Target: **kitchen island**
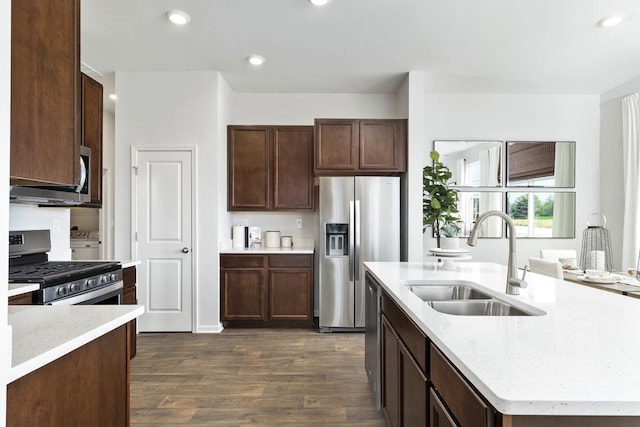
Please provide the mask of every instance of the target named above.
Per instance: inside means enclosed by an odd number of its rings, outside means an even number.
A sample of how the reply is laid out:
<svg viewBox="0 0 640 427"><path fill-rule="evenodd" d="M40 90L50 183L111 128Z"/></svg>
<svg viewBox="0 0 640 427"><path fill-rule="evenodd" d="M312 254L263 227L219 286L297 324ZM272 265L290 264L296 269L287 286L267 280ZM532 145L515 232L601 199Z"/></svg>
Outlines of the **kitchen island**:
<svg viewBox="0 0 640 427"><path fill-rule="evenodd" d="M127 323L143 313L145 307L136 305L75 305L69 306L8 306L8 321L12 328L11 368L8 374L7 399L7 425L127 425L129 414L129 343L126 327Z"/></svg>
<svg viewBox="0 0 640 427"><path fill-rule="evenodd" d="M640 358L640 334L636 333L640 320L640 302L634 299L535 274L526 275L529 286L517 296L505 294L506 266L489 263L466 263L458 265L457 271L442 271L423 263L388 263L366 262L366 269L383 290L383 327L385 323L384 298L388 299L388 306L395 306L426 339L417 346L414 341L403 342L402 329L406 326L401 318L398 336L402 348L418 349L418 355L412 354L413 360L420 364L421 354L426 352L423 373L428 390L419 390L428 396L432 391L436 399L442 398L433 370L435 364L452 366L452 377L461 377L461 387L467 387L475 398L493 414L486 421L469 424L461 421L465 414L451 415L459 425L558 426L640 426L640 371L635 368ZM424 281L466 281L475 283L480 290L536 315L526 316L466 316L446 314L436 311L411 291L407 284L417 284ZM385 368L385 350L388 363L393 354L382 348L383 372ZM453 412L457 404L445 402L442 406ZM393 388L383 384L383 394L395 392ZM402 417L392 416L391 424ZM436 425L451 425L440 421Z"/></svg>

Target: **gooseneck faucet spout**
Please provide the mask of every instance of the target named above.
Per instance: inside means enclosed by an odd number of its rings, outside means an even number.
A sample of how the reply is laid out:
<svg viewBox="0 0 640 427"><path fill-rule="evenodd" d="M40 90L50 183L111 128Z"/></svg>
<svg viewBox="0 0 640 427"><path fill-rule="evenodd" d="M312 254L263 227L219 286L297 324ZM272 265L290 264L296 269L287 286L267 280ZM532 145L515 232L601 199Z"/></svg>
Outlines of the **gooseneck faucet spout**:
<svg viewBox="0 0 640 427"><path fill-rule="evenodd" d="M506 294L519 295L519 288L527 288L527 282L525 281L526 269L521 280L517 274L516 239L516 231L514 222L508 215L500 211L493 210L483 213L478 216L468 238L467 243L470 247L476 245L481 224L489 217L493 216L497 216L503 219L507 224L509 228L509 253L507 270Z"/></svg>

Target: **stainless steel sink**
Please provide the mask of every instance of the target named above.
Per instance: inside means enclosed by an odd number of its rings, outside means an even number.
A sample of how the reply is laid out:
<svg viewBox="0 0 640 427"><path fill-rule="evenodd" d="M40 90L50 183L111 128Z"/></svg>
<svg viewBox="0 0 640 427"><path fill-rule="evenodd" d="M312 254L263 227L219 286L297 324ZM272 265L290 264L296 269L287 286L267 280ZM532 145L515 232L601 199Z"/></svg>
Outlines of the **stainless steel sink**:
<svg viewBox="0 0 640 427"><path fill-rule="evenodd" d="M437 301L431 301L427 303L435 310L447 314L465 316L532 316L536 314L527 312L504 302L491 299L493 300Z"/></svg>
<svg viewBox="0 0 640 427"><path fill-rule="evenodd" d="M409 287L412 292L424 301L439 301L462 300L485 300L490 299L492 297L472 287L463 285L410 285Z"/></svg>

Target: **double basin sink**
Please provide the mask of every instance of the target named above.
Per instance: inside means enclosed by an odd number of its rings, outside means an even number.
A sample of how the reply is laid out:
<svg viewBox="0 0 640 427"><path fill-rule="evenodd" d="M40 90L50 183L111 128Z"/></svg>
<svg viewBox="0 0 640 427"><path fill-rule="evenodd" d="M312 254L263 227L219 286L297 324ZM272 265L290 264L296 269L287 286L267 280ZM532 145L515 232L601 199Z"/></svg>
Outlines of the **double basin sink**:
<svg viewBox="0 0 640 427"><path fill-rule="evenodd" d="M446 314L464 316L535 316L545 313L539 313L537 309L526 310L489 294L475 287L476 285L471 282L461 281L409 281L404 284L412 292L435 310Z"/></svg>

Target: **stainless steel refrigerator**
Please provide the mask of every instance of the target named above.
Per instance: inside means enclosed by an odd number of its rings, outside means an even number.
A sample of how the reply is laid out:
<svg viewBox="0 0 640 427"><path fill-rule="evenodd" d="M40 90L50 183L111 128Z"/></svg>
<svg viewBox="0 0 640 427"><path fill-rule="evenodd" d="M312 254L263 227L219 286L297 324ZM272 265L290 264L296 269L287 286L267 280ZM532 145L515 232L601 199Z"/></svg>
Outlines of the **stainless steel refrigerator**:
<svg viewBox="0 0 640 427"><path fill-rule="evenodd" d="M320 245L319 268L319 324L321 331L363 329L365 325L365 282L363 261L400 261L400 182L398 177L321 177L319 183L320 193L319 214L320 230L319 235Z"/></svg>

